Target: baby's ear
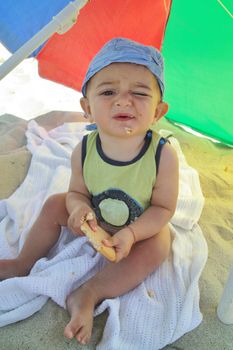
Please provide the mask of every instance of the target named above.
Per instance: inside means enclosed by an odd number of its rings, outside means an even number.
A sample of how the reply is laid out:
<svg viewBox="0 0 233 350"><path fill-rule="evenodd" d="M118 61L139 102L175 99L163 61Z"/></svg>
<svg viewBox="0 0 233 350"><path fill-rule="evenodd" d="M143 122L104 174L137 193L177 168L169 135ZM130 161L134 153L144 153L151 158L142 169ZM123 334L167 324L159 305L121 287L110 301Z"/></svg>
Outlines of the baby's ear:
<svg viewBox="0 0 233 350"><path fill-rule="evenodd" d="M155 121L157 121L163 117L168 111L168 104L165 102L159 102L159 104L157 106L155 113Z"/></svg>
<svg viewBox="0 0 233 350"><path fill-rule="evenodd" d="M80 99L80 103L81 107L85 114L90 114L90 107L88 99L89 98L83 97Z"/></svg>
<svg viewBox="0 0 233 350"><path fill-rule="evenodd" d="M80 104L84 112L84 116L87 120L88 121L91 123L93 123L94 120L91 114L91 111L88 99L89 98L83 97L80 100Z"/></svg>

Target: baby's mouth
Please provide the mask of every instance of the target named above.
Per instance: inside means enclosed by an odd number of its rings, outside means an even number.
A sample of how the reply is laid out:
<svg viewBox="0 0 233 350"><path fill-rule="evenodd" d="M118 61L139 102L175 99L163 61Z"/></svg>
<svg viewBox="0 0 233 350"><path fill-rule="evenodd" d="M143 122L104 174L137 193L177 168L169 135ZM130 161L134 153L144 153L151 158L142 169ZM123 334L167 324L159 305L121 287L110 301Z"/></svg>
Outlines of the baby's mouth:
<svg viewBox="0 0 233 350"><path fill-rule="evenodd" d="M127 123L129 120L129 122L133 120L134 119L136 118L131 114L120 113L113 116L114 119L120 122L123 122L125 132L129 135L132 134L133 130L131 124L132 123ZM126 123L126 124L124 123L125 121Z"/></svg>
<svg viewBox="0 0 233 350"><path fill-rule="evenodd" d="M115 120L122 121L129 121L135 118L133 117L135 116L128 114L116 114L118 115L114 115L113 117Z"/></svg>

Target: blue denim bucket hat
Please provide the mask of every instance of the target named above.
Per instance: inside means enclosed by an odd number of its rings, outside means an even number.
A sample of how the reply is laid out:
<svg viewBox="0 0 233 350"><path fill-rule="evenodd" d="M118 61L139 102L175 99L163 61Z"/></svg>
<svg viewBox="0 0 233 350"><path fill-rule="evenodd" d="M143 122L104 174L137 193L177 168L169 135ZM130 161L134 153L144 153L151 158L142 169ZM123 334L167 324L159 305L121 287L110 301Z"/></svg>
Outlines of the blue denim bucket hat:
<svg viewBox="0 0 233 350"><path fill-rule="evenodd" d="M86 90L88 81L99 71L112 63L133 63L145 66L149 69L156 78L162 95L162 97L164 93L163 60L161 53L155 48L151 46L146 46L137 42L124 38L114 38L105 44L102 48L91 61L82 85L82 92L83 96L86 96Z"/></svg>

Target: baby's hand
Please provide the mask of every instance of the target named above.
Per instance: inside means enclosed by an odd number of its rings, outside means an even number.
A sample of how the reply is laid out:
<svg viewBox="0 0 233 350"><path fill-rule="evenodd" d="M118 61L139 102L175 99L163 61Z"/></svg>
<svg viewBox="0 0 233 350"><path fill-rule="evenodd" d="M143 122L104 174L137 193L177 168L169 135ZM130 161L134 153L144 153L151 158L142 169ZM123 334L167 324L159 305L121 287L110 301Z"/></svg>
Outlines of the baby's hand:
<svg viewBox="0 0 233 350"><path fill-rule="evenodd" d="M93 231L96 231L97 226L97 222L93 211L90 207L86 206L81 206L83 207L78 207L73 210L68 219L67 225L68 227L73 233L83 235L83 233L80 227L86 220Z"/></svg>
<svg viewBox="0 0 233 350"><path fill-rule="evenodd" d="M109 247L114 247L116 251L116 258L115 262L118 262L124 258L127 257L132 247L132 246L135 242L134 236L129 228L125 227L112 236L111 238L102 240L103 244Z"/></svg>

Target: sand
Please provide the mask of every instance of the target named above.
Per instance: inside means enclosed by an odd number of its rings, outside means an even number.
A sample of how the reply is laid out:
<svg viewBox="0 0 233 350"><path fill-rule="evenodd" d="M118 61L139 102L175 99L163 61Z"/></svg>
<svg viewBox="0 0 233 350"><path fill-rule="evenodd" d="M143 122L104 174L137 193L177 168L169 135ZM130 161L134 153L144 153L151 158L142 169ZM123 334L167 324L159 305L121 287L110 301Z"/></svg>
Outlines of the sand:
<svg viewBox="0 0 233 350"><path fill-rule="evenodd" d="M198 170L205 199L205 206L200 220L200 224L208 244L209 252L208 260L200 280L200 307L203 314L203 321L201 325L164 349L177 349L194 350L198 349L229 350L233 349L233 325L224 325L217 319L216 310L229 270L233 263L233 150L225 146L191 134L163 119L158 127L171 130L180 142L183 151L190 165ZM53 83L43 81L43 96L38 93L42 86L41 81L36 75L36 71L30 65L36 65L36 61L25 62L0 83L1 95L5 97L0 102L0 198L6 198L12 194L23 181L30 165L31 155L26 146L25 131L27 127L27 119L35 118L37 122L48 130L66 121L79 122L83 116L79 113L70 111L79 111L78 95L68 89L59 87L61 93L58 99L58 93ZM63 350L68 349L95 349L95 345L100 339L107 315L107 312L95 319L93 337L90 346L79 346L75 340L69 341L63 337L63 329L69 318L66 311L49 301L38 313L25 320L12 325L0 328L0 350L37 349ZM0 48L0 61L4 60L7 54ZM65 107L61 110L62 100ZM32 86L37 90L32 92ZM39 81L38 86L35 80Z"/></svg>

